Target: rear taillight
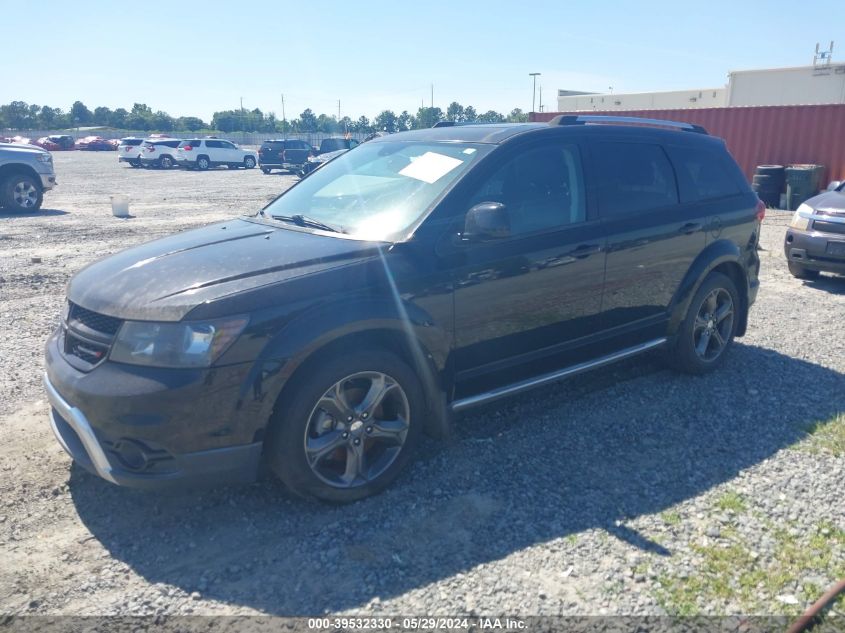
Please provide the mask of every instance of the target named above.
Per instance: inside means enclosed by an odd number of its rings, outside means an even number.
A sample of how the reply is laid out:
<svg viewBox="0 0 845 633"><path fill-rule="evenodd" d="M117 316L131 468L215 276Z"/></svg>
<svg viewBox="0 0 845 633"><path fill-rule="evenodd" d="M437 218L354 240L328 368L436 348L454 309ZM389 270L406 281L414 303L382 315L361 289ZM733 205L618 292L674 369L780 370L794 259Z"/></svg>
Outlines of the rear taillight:
<svg viewBox="0 0 845 633"><path fill-rule="evenodd" d="M756 214L757 220L761 222L764 220L766 213L766 207L764 201L758 200L756 208Z"/></svg>
<svg viewBox="0 0 845 633"><path fill-rule="evenodd" d="M192 146L188 145L190 146L184 146L182 149L186 151L192 151Z"/></svg>

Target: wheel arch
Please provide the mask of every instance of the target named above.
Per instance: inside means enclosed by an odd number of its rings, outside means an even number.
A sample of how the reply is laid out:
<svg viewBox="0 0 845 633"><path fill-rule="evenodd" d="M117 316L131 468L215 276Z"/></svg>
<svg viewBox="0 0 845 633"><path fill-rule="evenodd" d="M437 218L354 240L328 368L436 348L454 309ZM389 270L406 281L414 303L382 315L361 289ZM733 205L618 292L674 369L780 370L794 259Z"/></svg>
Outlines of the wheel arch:
<svg viewBox="0 0 845 633"><path fill-rule="evenodd" d="M268 401L273 404L261 413L269 423L274 411L280 406L284 406L286 396L294 391L298 382L313 367L325 359L340 354L349 354L361 349L379 349L393 353L412 368L420 380L428 409L424 429L428 435L436 437L446 437L449 431L449 420L441 369L438 365L437 353L431 351L430 346L400 321L393 319L382 319L369 322L348 323L313 339L296 351L281 366L277 361L261 362L261 376L267 376L269 370L276 369L276 375L270 380L264 380L262 389L271 393ZM285 338L289 339L290 333L285 333Z"/></svg>
<svg viewBox="0 0 845 633"><path fill-rule="evenodd" d="M673 336L677 331L687 312L690 302L704 279L712 272L718 272L727 276L734 282L741 302L740 318L735 335L742 336L746 333L749 307L749 292L748 281L742 265L742 253L736 244L728 240L718 240L708 245L694 261L687 271L674 297L670 308L669 335Z"/></svg>
<svg viewBox="0 0 845 633"><path fill-rule="evenodd" d="M37 187L41 188L42 186L41 180L37 171L30 166L23 163L9 163L4 165L0 166L0 182L4 181L9 177L15 175L26 175L34 179Z"/></svg>

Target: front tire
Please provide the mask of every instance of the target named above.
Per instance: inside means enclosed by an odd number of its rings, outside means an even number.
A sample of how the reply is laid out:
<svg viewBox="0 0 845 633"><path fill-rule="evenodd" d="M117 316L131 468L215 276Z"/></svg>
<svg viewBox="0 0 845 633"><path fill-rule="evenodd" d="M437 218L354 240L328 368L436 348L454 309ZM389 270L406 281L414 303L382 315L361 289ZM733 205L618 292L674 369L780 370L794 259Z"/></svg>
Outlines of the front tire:
<svg viewBox="0 0 845 633"><path fill-rule="evenodd" d="M816 270L812 270L791 261L787 263L789 271L795 278L803 280L815 280L819 278L820 272Z"/></svg>
<svg viewBox="0 0 845 633"><path fill-rule="evenodd" d="M738 292L734 283L728 276L713 271L703 282L690 303L686 316L668 350L667 357L668 363L676 369L685 373L701 375L710 372L722 363L733 341L740 319L741 305Z"/></svg>
<svg viewBox="0 0 845 633"><path fill-rule="evenodd" d="M167 156L160 157L158 162L158 166L163 169L169 169L173 167L173 161L171 157Z"/></svg>
<svg viewBox="0 0 845 633"><path fill-rule="evenodd" d="M425 407L422 389L414 371L393 353L379 351L369 351L336 356L305 368L287 389L273 417L266 448L266 457L271 468L290 490L297 494L337 503L351 502L380 492L396 478L410 458L421 437Z"/></svg>
<svg viewBox="0 0 845 633"><path fill-rule="evenodd" d="M202 156L197 159L197 169L201 171L205 171L209 169L210 163L209 158Z"/></svg>
<svg viewBox="0 0 845 633"><path fill-rule="evenodd" d="M5 180L0 188L0 194L2 198L2 205L8 212L22 212L37 211L41 207L43 200L43 193L40 184L31 176L24 174L14 174Z"/></svg>
<svg viewBox="0 0 845 633"><path fill-rule="evenodd" d="M271 169L262 167L261 170L263 174L267 175L271 173Z"/></svg>

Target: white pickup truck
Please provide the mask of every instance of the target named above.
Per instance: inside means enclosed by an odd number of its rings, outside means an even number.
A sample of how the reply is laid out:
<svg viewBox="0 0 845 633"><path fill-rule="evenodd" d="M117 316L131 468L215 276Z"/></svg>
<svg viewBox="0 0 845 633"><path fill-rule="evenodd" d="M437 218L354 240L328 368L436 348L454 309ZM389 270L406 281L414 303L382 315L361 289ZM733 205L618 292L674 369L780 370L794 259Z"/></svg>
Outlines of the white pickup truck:
<svg viewBox="0 0 845 633"><path fill-rule="evenodd" d="M43 193L53 188L56 184L52 155L47 151L35 146L18 144L0 143L0 204L6 212L23 212L39 210L43 201Z"/></svg>

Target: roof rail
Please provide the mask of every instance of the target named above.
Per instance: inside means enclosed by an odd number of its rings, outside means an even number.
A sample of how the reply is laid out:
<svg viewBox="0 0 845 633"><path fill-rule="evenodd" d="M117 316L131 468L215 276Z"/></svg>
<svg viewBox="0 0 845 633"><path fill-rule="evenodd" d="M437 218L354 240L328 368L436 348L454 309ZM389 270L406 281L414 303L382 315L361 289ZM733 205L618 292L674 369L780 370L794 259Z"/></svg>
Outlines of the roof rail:
<svg viewBox="0 0 845 633"><path fill-rule="evenodd" d="M455 121L449 120L440 120L442 121L438 121L431 127L435 128L442 127L450 127L455 126Z"/></svg>
<svg viewBox="0 0 845 633"><path fill-rule="evenodd" d="M695 124L659 119L625 116L589 115L558 115L549 121L549 125L581 125L593 123L604 124L617 124L615 123L649 125L667 127L704 134L708 134L707 130L703 127Z"/></svg>

